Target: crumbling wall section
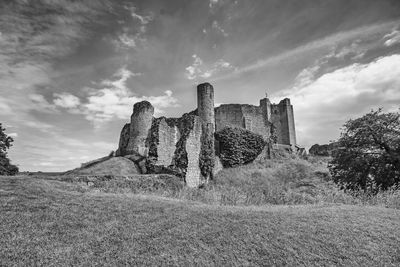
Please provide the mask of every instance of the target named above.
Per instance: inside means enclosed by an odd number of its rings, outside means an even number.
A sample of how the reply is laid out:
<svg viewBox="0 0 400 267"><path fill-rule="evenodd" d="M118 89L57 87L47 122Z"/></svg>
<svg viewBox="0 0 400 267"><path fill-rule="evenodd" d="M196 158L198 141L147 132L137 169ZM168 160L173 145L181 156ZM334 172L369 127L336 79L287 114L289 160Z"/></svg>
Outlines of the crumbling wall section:
<svg viewBox="0 0 400 267"><path fill-rule="evenodd" d="M185 148L187 155L187 165L186 176L185 178L187 186L192 187L197 187L201 185L202 181L202 174L201 176L199 157L201 150L202 125L198 116L194 116L193 127L190 132L186 141Z"/></svg>
<svg viewBox="0 0 400 267"><path fill-rule="evenodd" d="M272 122L275 127L277 139L277 143L280 144L291 146L294 152L296 144L295 124L294 121L293 107L290 103L290 101L288 98L284 98L278 105L272 105Z"/></svg>
<svg viewBox="0 0 400 267"><path fill-rule="evenodd" d="M243 128L258 134L262 135L266 141L270 136L270 123L268 120L268 113L264 112L263 108L258 106L251 105L235 104L226 104L220 106L215 109L215 118L216 130L217 132L227 127L236 127Z"/></svg>
<svg viewBox="0 0 400 267"><path fill-rule="evenodd" d="M198 116L191 114L185 114L180 118L154 118L147 140L148 152L147 162L146 166L149 173L167 173L176 175L185 178L187 185L191 187L198 187L201 183L201 174L199 166L199 158L201 147L201 143L202 129L200 120Z"/></svg>
<svg viewBox="0 0 400 267"><path fill-rule="evenodd" d="M217 132L221 130L226 127L239 127L244 128L243 113L242 108L240 104L224 104L214 109L216 110L215 111L215 124L216 130Z"/></svg>
<svg viewBox="0 0 400 267"><path fill-rule="evenodd" d="M180 138L180 132L175 122L176 121L171 121L169 125L166 118L162 118L158 125L158 141L157 152L158 156L156 164L161 165L168 166L172 164L172 162L176 148L177 143Z"/></svg>
<svg viewBox="0 0 400 267"><path fill-rule="evenodd" d="M126 123L128 124L125 124L121 131L120 135L119 144L118 148L115 154L117 156L123 156L127 154L126 151L127 146L129 142L130 136L130 123Z"/></svg>
<svg viewBox="0 0 400 267"><path fill-rule="evenodd" d="M254 133L261 135L264 139L264 140L268 140L270 133L269 124L266 119L267 115L263 113L263 111L260 107L249 105L242 105L242 108L244 120L244 127L245 129L253 132Z"/></svg>

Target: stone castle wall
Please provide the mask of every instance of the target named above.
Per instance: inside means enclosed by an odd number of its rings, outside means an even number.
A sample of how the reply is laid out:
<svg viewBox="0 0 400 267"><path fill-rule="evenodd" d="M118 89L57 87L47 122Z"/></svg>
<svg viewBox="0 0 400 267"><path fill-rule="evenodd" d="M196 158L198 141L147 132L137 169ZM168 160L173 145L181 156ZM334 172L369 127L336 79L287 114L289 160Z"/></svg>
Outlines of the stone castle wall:
<svg viewBox="0 0 400 267"><path fill-rule="evenodd" d="M286 98L276 105L274 103L271 107L271 121L275 129L275 133L277 137L277 143L283 145L289 145L294 151L296 144L296 139L295 128L293 107L290 102L290 100Z"/></svg>
<svg viewBox="0 0 400 267"><path fill-rule="evenodd" d="M200 165L199 161L199 157L201 149L201 141L200 143L202 132L202 126L199 117L196 116L194 123L193 128L190 132L188 139L186 141L186 147L188 164L187 165L187 170L185 179L186 183L189 187L198 187L201 182L201 172L199 166Z"/></svg>
<svg viewBox="0 0 400 267"><path fill-rule="evenodd" d="M267 118L267 114L266 114L261 106L256 106L244 104L225 104L220 106L215 109L215 117L216 131L219 131L228 126L233 127L237 127L244 128L255 133L259 134L263 136L266 141L270 135L270 124Z"/></svg>
<svg viewBox="0 0 400 267"><path fill-rule="evenodd" d="M197 187L211 179L218 165L218 161L216 162L214 133L228 126L240 127L261 135L268 143L276 139L276 144L295 149L296 141L293 108L289 99L284 99L278 104L271 104L268 98L261 99L259 106L243 104L224 104L214 109L214 90L211 84L205 83L197 86L198 100L197 111L185 114L180 118L153 118L154 109L149 102L145 101L135 104L131 118L131 122L125 125L121 132L118 151L117 149L116 156L137 155L146 157L147 172L171 172L184 177L187 185L193 187ZM267 147L273 147L272 143Z"/></svg>
<svg viewBox="0 0 400 267"><path fill-rule="evenodd" d="M156 164L161 165L168 166L172 164L172 160L176 149L176 145L180 137L180 133L178 127L175 125L168 125L165 118L163 118L158 125L158 136L159 144L158 142L157 152L158 156Z"/></svg>

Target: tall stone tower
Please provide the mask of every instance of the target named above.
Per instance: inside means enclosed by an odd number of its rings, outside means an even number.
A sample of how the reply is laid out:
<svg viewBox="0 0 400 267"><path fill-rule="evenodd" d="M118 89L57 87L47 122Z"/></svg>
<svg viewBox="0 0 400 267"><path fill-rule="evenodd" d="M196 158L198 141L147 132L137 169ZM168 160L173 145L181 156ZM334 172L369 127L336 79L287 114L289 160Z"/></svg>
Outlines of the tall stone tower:
<svg viewBox="0 0 400 267"><path fill-rule="evenodd" d="M126 150L127 154L132 154L130 153L136 152L143 156L147 156L148 150L146 146L146 141L150 128L151 128L154 111L154 109L150 102L146 101L135 103L133 109L133 114L131 115L130 132L130 138Z"/></svg>
<svg viewBox="0 0 400 267"><path fill-rule="evenodd" d="M199 162L203 183L207 183L211 179L213 178L213 172L215 161L215 150L214 139L215 125L214 102L214 89L212 85L208 83L204 83L197 86L198 110L198 116L199 116L202 128L201 145L200 158L200 162Z"/></svg>
<svg viewBox="0 0 400 267"><path fill-rule="evenodd" d="M295 125L294 118L293 106L291 104L290 99L286 98L285 97L278 105L280 110L281 132L282 143L285 144L290 145L293 151L295 151L296 141Z"/></svg>

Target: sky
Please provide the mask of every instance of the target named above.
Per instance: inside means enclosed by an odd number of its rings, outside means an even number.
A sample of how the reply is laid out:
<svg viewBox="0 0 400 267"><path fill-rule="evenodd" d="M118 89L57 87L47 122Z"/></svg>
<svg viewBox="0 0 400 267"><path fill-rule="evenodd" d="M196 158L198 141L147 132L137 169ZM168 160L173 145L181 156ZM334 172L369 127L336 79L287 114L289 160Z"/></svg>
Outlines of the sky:
<svg viewBox="0 0 400 267"><path fill-rule="evenodd" d="M323 144L338 138L343 124L349 119L358 117L373 109L382 108L387 112L399 110L400 96L400 0L206 0L95 0L0 0L0 122L15 142L9 153L12 163L18 165L21 171L63 171L78 167L81 163L104 156L117 149L120 131L129 120L134 102L149 100L156 108L156 116L179 116L196 108L196 84L208 81L214 86L216 103L245 103L257 105L266 94L275 103L286 97L290 98L294 108L298 145L308 148L315 143Z"/></svg>

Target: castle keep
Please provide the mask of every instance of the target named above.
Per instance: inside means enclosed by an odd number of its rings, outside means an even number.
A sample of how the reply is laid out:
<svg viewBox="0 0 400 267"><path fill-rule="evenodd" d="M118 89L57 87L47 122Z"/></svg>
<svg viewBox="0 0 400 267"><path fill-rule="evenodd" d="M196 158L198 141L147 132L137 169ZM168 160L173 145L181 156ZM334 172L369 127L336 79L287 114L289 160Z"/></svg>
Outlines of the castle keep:
<svg viewBox="0 0 400 267"><path fill-rule="evenodd" d="M123 127L116 156L124 156L132 159L141 166L140 170L144 173L173 173L184 177L187 185L191 187L197 187L209 181L222 166L218 157L218 142L215 141L214 134L227 127L236 127L245 129L261 136L267 144L264 154L273 149L283 148L292 151L297 151L293 107L287 97L278 104L272 104L268 98L261 99L259 106L244 104L224 104L218 107L214 107L214 87L208 83L204 83L197 86L198 105L196 110L185 114L179 118L154 118L154 108L149 102L143 101L135 104L130 122Z"/></svg>

